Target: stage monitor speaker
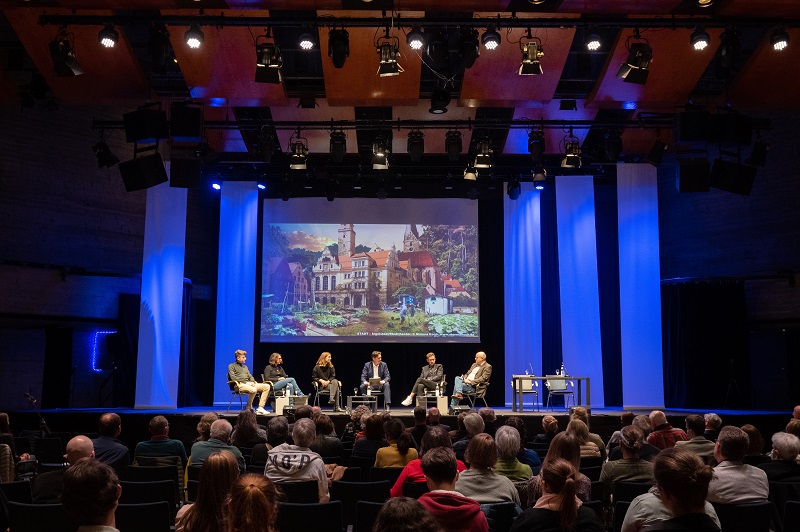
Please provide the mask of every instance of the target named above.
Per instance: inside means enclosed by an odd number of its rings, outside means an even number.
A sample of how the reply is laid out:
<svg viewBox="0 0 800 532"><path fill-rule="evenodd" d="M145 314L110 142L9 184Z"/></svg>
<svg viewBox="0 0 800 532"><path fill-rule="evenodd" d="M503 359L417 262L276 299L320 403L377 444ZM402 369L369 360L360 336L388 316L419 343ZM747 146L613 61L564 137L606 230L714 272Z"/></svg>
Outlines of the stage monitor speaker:
<svg viewBox="0 0 800 532"><path fill-rule="evenodd" d="M171 160L170 169L170 186L178 188L201 188L209 182L203 177L202 170L202 160L198 158L175 158Z"/></svg>
<svg viewBox="0 0 800 532"><path fill-rule="evenodd" d="M204 130L203 109L202 105L192 102L173 102L170 107L170 137L173 141L180 142L191 142L198 143L202 141L204 136Z"/></svg>
<svg viewBox="0 0 800 532"><path fill-rule="evenodd" d="M162 110L153 108L143 108L138 110L123 114L123 120L126 137L126 142L132 142L148 144L154 143L158 140L168 138L169 133L166 112Z"/></svg>
<svg viewBox="0 0 800 532"><path fill-rule="evenodd" d="M153 153L148 155L122 162L118 165L126 190L129 192L140 190L155 186L168 180L165 168L160 153Z"/></svg>
<svg viewBox="0 0 800 532"><path fill-rule="evenodd" d="M710 166L709 161L705 158L690 158L686 159L678 159L679 167L679 171L677 179L677 189L681 192L708 192L710 189Z"/></svg>
<svg viewBox="0 0 800 532"><path fill-rule="evenodd" d="M715 188L742 195L749 195L753 185L757 168L722 159L715 160L711 171L710 184Z"/></svg>
<svg viewBox="0 0 800 532"><path fill-rule="evenodd" d="M713 121L712 115L704 111L696 110L692 110L676 114L674 118L674 142L704 142L708 141L711 135L711 125Z"/></svg>
<svg viewBox="0 0 800 532"><path fill-rule="evenodd" d="M448 415L455 416L462 412L469 412L472 408L471 406L467 405L459 405L455 406L451 406L448 412Z"/></svg>

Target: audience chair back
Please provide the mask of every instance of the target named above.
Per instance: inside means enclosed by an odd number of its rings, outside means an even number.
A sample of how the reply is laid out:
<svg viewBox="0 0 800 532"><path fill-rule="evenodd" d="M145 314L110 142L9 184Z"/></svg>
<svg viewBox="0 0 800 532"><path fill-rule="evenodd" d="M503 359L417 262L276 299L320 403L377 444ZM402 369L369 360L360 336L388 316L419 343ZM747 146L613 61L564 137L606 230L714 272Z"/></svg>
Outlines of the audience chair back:
<svg viewBox="0 0 800 532"><path fill-rule="evenodd" d="M165 501L136 504L119 504L115 513L116 528L123 532L170 532L174 519L171 519L170 504Z"/></svg>
<svg viewBox="0 0 800 532"><path fill-rule="evenodd" d="M371 482L345 482L337 480L332 482L330 493L331 500L342 501L343 519L345 525L355 524L355 519L357 512L357 505L358 501L365 501L379 503L385 502L390 496L390 492L391 484L386 480Z"/></svg>
<svg viewBox="0 0 800 532"><path fill-rule="evenodd" d="M375 482L375 481L386 480L392 485L396 482L404 468L387 468L371 467L369 474L370 481Z"/></svg>
<svg viewBox="0 0 800 532"><path fill-rule="evenodd" d="M783 530L787 532L800 530L800 501L787 501L784 508L783 519Z"/></svg>
<svg viewBox="0 0 800 532"><path fill-rule="evenodd" d="M2 491L8 501L12 501L20 503L30 504L32 502L31 483L25 480L0 483L0 491Z"/></svg>
<svg viewBox="0 0 800 532"><path fill-rule="evenodd" d="M487 504L481 504L481 510L486 517L489 525L489 532L508 532L514 520L516 505L513 501L506 501L506 502Z"/></svg>
<svg viewBox="0 0 800 532"><path fill-rule="evenodd" d="M307 480L303 481L275 482L277 488L284 494L286 502L298 504L319 503L318 480Z"/></svg>
<svg viewBox="0 0 800 532"><path fill-rule="evenodd" d="M199 489L199 481L195 480L190 480L187 482L186 497L187 502L195 502L197 498L197 494Z"/></svg>
<svg viewBox="0 0 800 532"><path fill-rule="evenodd" d="M55 438L50 437L46 438L40 438L35 442L36 452L36 457L39 462L46 463L63 464L65 460L62 442L61 438Z"/></svg>
<svg viewBox="0 0 800 532"><path fill-rule="evenodd" d="M373 466L375 462L375 458L366 458L354 456L350 456L348 463L349 467L354 467L359 469L361 473L360 481L368 481L369 479L370 471Z"/></svg>
<svg viewBox="0 0 800 532"><path fill-rule="evenodd" d="M622 524L624 520L626 514L632 502L626 501L617 501L613 506L613 532L621 532Z"/></svg>
<svg viewBox="0 0 800 532"><path fill-rule="evenodd" d="M582 474L589 478L592 481L597 481L600 479L600 475L602 470L602 466L595 466L585 467L581 466L579 470Z"/></svg>
<svg viewBox="0 0 800 532"><path fill-rule="evenodd" d="M773 514L773 504L770 500L766 502L738 504L726 504L712 503L720 521L721 529L726 532L770 532L770 521Z"/></svg>
<svg viewBox="0 0 800 532"><path fill-rule="evenodd" d="M279 502L276 529L282 531L308 530L310 528L318 527L337 532L343 529L342 520L342 504L339 500L326 503L300 504L283 502Z"/></svg>
<svg viewBox="0 0 800 532"><path fill-rule="evenodd" d="M362 471L360 467L347 467L344 472L342 478L338 480L349 482L360 482L361 480Z"/></svg>
<svg viewBox="0 0 800 532"><path fill-rule="evenodd" d="M403 496L412 498L417 499L423 494L428 492L429 490L426 482L403 482L402 487L402 492Z"/></svg>
<svg viewBox="0 0 800 532"><path fill-rule="evenodd" d="M27 504L9 501L8 506L10 532L75 532L78 527L72 519L68 517L61 504Z"/></svg>
<svg viewBox="0 0 800 532"><path fill-rule="evenodd" d="M378 515L384 504L383 502L358 501L356 505L356 521L354 530L357 532L371 532Z"/></svg>
<svg viewBox="0 0 800 532"><path fill-rule="evenodd" d="M122 488L122 492L120 499L120 504L136 504L166 501L169 505L170 509L170 517L173 522L176 511L177 495L175 484L173 480L159 480L146 482L119 481Z"/></svg>
<svg viewBox="0 0 800 532"><path fill-rule="evenodd" d="M647 493L649 489L653 486L653 482L621 481L615 483L612 495L614 501L625 501L632 502L635 497Z"/></svg>
<svg viewBox="0 0 800 532"><path fill-rule="evenodd" d="M800 482L787 482L769 481L769 497L774 503L777 511L782 512L785 506L788 501L800 501Z"/></svg>
<svg viewBox="0 0 800 532"><path fill-rule="evenodd" d="M171 467L173 472L172 479L176 484L176 488L183 486L183 480L185 464L182 464L181 458L177 456L137 456L134 461L133 465L128 467L125 473L125 480L137 481L168 480L167 469L157 471L144 469L144 468L154 468ZM140 475L136 478L132 478L129 474L130 470L137 466L143 469L134 471L132 475Z"/></svg>

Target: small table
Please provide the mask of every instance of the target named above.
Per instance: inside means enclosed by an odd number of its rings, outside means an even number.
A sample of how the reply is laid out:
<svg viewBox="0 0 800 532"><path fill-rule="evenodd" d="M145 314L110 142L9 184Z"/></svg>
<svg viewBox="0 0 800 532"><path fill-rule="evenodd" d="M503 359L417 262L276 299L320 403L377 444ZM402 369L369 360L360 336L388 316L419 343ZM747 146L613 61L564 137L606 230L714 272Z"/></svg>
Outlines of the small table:
<svg viewBox="0 0 800 532"><path fill-rule="evenodd" d="M448 406L449 402L447 396L430 396L425 395L421 396L417 396L417 406L423 407L427 410L431 402L435 402L435 407L439 409L440 412L447 412L449 407Z"/></svg>
<svg viewBox="0 0 800 532"><path fill-rule="evenodd" d="M377 400L378 396L366 395L359 395L355 396L347 396L347 412L350 413L352 412L354 403L357 405L362 404L366 405L371 409L373 413L377 413Z"/></svg>
<svg viewBox="0 0 800 532"><path fill-rule="evenodd" d="M276 415L283 415L284 408L288 408L290 401L290 396L275 396L275 405L274 410Z"/></svg>

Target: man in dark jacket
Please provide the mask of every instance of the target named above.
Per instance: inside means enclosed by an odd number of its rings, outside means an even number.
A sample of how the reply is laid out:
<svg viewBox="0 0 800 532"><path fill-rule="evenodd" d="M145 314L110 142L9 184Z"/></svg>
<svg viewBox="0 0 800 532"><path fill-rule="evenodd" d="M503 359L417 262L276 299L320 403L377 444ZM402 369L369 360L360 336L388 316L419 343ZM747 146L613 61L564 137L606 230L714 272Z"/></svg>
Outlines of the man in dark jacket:
<svg viewBox="0 0 800 532"><path fill-rule="evenodd" d="M424 395L426 390L434 390L441 384L443 377L443 368L441 364L437 364L434 352L429 352L426 356L427 365L422 367L421 374L412 387L412 391L401 404L404 406L411 406L415 395Z"/></svg>

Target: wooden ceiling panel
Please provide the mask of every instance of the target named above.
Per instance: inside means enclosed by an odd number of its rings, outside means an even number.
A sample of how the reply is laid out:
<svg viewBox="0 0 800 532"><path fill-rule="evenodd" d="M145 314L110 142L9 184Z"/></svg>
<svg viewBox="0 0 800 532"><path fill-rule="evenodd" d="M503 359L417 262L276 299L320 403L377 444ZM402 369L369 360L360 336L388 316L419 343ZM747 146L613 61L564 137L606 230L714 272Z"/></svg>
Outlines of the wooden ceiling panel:
<svg viewBox="0 0 800 532"><path fill-rule="evenodd" d="M205 134L205 139L210 148L216 152L244 152L248 151L239 129L206 129ZM204 121L224 121L233 120L233 113L228 106L212 106L206 105L204 108Z"/></svg>
<svg viewBox="0 0 800 532"><path fill-rule="evenodd" d="M668 13L675 9L681 2L681 0L649 0L645 1L639 0L563 0L559 7L559 11L566 13L599 14L616 14L620 15L629 14L663 14Z"/></svg>
<svg viewBox="0 0 800 532"><path fill-rule="evenodd" d="M57 99L62 102L128 106L141 104L148 94L148 85L146 77L121 30L117 46L111 49L103 48L98 42L98 26L71 26L67 30L74 33L74 46L77 61L84 71L83 75L71 77L56 77L48 46L59 31L56 26L41 26L38 22L40 11L29 9L11 9L4 12L30 58L47 82ZM108 11L86 13L101 16L110 15ZM68 12L49 11L55 15L68 15Z"/></svg>
<svg viewBox="0 0 800 532"><path fill-rule="evenodd" d="M686 102L690 94L714 57L720 42L721 29L707 29L711 38L709 46L704 51L695 51L690 44L691 29L659 30L642 32L642 37L647 39L653 50L653 58L649 68L649 76L645 85L629 83L615 76L619 67L627 58L628 53L626 45L627 38L633 35L633 29L625 29L621 31L607 62L603 75L587 99L587 105L603 108L627 108L670 109L676 104L682 104Z"/></svg>
<svg viewBox="0 0 800 532"><path fill-rule="evenodd" d="M328 28L319 28L320 40L323 44L323 71L327 99L330 106L402 106L415 105L419 99L419 92L421 72L421 62L417 56L411 53L402 34L396 30L392 33L399 36L400 56L397 63L405 70L397 76L380 77L378 74L379 60L375 45L376 31L371 28L349 28L350 55L341 69L334 68L327 55Z"/></svg>
<svg viewBox="0 0 800 532"><path fill-rule="evenodd" d="M752 17L759 18L770 17L793 18L800 17L800 4L795 0L732 0L728 3L723 5L717 14L724 16L737 17Z"/></svg>
<svg viewBox="0 0 800 532"><path fill-rule="evenodd" d="M179 66L189 88L192 98L208 102L212 99L225 99L228 105L237 106L256 106L285 105L287 101L283 85L258 83L254 81L256 63L254 35L258 34L245 27L228 26L223 28L203 27L204 43L199 49L190 49L182 39L188 27L170 26L170 39ZM266 12L252 12L252 16L267 16ZM228 12L225 16L235 16L236 12ZM163 15L176 14L164 10Z"/></svg>
<svg viewBox="0 0 800 532"><path fill-rule="evenodd" d="M672 133L672 129L664 129L657 132L651 129L629 128L623 130L622 137L623 155L636 154L648 154L652 148L657 138L669 146L671 143Z"/></svg>
<svg viewBox="0 0 800 532"><path fill-rule="evenodd" d="M294 120L305 121L351 121L355 119L353 107L332 107L324 100L318 100L315 109L304 109L298 107L299 101L295 99L290 99L290 105L283 107L271 107L272 118L276 121L290 121ZM300 132L308 141L308 148L311 153L328 153L330 146L330 130L308 130ZM278 136L281 147L286 150L293 132L289 130L278 130ZM354 132L347 132L349 141L347 147L348 153L358 153Z"/></svg>
<svg viewBox="0 0 800 532"><path fill-rule="evenodd" d="M797 67L797 52L792 48L800 43L800 29L787 30L790 38L788 47L781 51L774 51L768 38L764 40L750 57L737 78L729 89L729 102L738 107L751 107L778 108L783 107L796 108L798 101L797 96L800 90L800 71Z"/></svg>
<svg viewBox="0 0 800 532"><path fill-rule="evenodd" d="M526 108L522 107L515 109L514 120L593 120L597 113L596 109L586 108L583 101L578 100L576 111L563 111L559 109L561 101L552 101L540 108ZM528 154L528 147L527 143L529 130L524 129L510 129L503 153L508 154ZM564 153L563 138L569 134L569 130L553 129L545 129L545 153ZM582 143L588 132L588 129L576 129L572 132Z"/></svg>

